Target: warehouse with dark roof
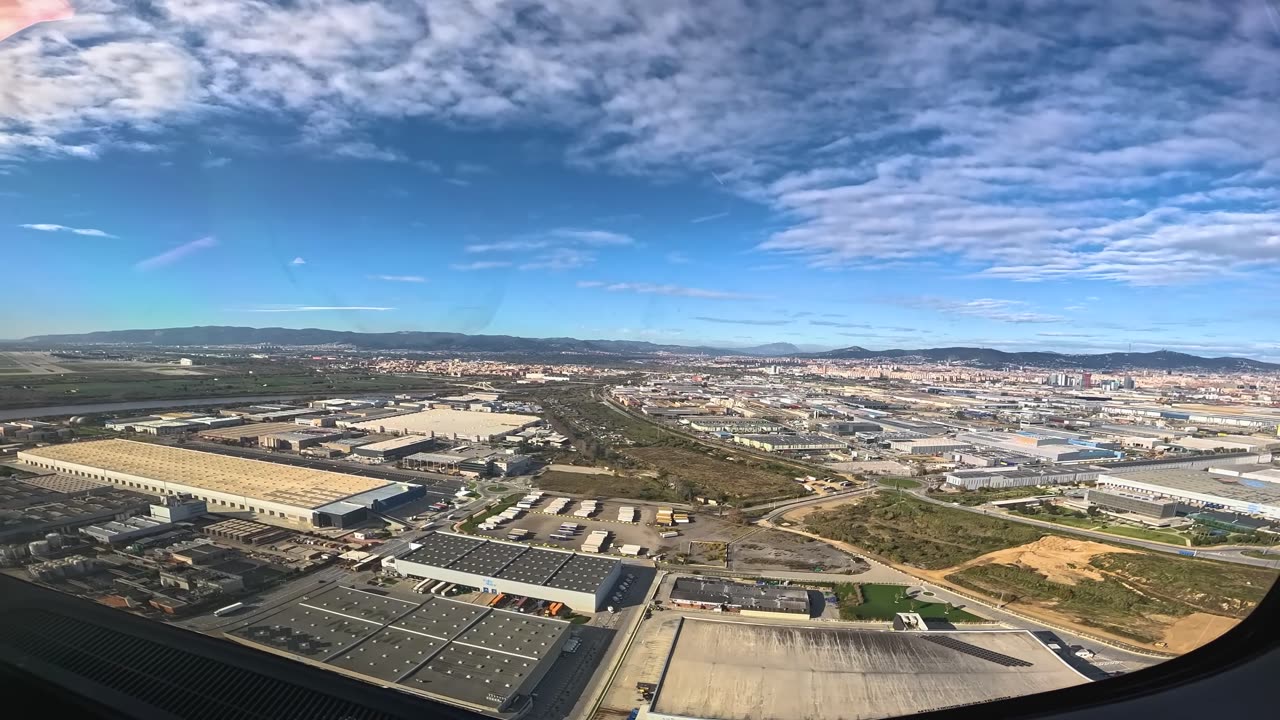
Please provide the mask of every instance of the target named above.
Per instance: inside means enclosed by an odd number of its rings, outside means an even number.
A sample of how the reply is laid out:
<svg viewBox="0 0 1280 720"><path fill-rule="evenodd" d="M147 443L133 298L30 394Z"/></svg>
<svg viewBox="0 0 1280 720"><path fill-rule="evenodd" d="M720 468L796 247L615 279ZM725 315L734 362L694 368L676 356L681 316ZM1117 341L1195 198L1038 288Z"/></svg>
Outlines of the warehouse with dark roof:
<svg viewBox="0 0 1280 720"><path fill-rule="evenodd" d="M679 577L675 582L670 593L670 602L676 606L732 612L749 617L767 617L797 619L808 619L810 615L809 591L798 588L762 585L748 585L724 580L700 577Z"/></svg>
<svg viewBox="0 0 1280 720"><path fill-rule="evenodd" d="M296 600L274 613L228 633L231 638L327 667L377 684L428 696L495 717L514 718L527 710L531 695L558 657L569 634L569 622L515 613L433 596L421 602L386 597L347 587L334 587L318 594Z"/></svg>
<svg viewBox="0 0 1280 720"><path fill-rule="evenodd" d="M602 608L609 591L621 573L621 562L615 558L580 554L556 549L536 548L529 545L434 531L423 536L414 543L411 551L395 560L396 571L409 576L434 579L477 588L490 593L504 593L563 603L572 608L593 612Z"/></svg>

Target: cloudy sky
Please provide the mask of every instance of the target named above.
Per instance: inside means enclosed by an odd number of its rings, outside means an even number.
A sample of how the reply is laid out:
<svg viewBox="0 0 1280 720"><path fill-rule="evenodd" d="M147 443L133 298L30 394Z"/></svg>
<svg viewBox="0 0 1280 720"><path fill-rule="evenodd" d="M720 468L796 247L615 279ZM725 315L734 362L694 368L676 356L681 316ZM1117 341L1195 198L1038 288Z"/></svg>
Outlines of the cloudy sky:
<svg viewBox="0 0 1280 720"><path fill-rule="evenodd" d="M1280 4L1273 0L1146 0L958 3L605 0L430 0L257 2L253 0L0 0L0 232L8 313L0 313L0 336L199 324L451 331L735 344L775 341L824 346L910 347L964 344L1071 351L1157 348L1280 359Z"/></svg>

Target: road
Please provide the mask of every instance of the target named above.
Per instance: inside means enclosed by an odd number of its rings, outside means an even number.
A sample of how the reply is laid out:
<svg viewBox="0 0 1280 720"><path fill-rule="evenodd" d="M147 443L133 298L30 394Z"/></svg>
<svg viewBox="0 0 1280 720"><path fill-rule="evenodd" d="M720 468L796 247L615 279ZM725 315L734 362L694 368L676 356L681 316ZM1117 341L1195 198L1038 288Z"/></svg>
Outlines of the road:
<svg viewBox="0 0 1280 720"><path fill-rule="evenodd" d="M1253 558L1240 554L1246 550L1259 550L1257 546L1218 546L1191 548L1181 548L1168 544L1121 536L1093 530L1073 527L983 508L955 504L929 496L921 488L906 491L914 497L923 501L981 515L999 517L1006 520L1031 525L1061 533L1080 535L1111 543L1137 547L1156 552L1181 556L1190 551L1195 552L1195 557L1280 570L1280 552L1272 559Z"/></svg>

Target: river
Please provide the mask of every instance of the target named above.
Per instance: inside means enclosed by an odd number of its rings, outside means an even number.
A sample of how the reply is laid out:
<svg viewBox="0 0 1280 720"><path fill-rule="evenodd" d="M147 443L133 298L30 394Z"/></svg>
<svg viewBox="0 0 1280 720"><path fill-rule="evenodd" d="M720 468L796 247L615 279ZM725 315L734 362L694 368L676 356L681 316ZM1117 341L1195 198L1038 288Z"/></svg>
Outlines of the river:
<svg viewBox="0 0 1280 720"><path fill-rule="evenodd" d="M308 397L316 394L308 395L268 395L182 399L130 401L109 403L51 406L0 410L0 421L56 416L80 415L152 409L225 405L271 401L285 401L300 397Z"/></svg>

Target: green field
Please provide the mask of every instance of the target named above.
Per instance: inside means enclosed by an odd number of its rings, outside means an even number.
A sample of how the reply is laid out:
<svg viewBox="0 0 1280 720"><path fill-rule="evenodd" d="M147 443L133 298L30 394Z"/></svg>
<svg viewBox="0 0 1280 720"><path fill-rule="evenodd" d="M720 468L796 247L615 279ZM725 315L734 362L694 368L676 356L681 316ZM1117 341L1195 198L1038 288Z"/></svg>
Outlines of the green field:
<svg viewBox="0 0 1280 720"><path fill-rule="evenodd" d="M497 493L506 492L510 489L506 486L502 485L490 485L485 488L486 492Z"/></svg>
<svg viewBox="0 0 1280 720"><path fill-rule="evenodd" d="M473 533L477 531L477 526L482 522L490 517L499 514L505 510L517 504L522 497L519 493L509 495L504 498L495 505L474 515L463 522L462 529L466 532Z"/></svg>
<svg viewBox="0 0 1280 720"><path fill-rule="evenodd" d="M1027 602L1050 605L1055 611L1071 615L1079 622L1138 640L1152 642L1161 640L1170 619L1198 612L1242 618L1256 606L1275 580L1276 572L1265 569L1149 553L1108 553L1093 557L1089 564L1104 574L1101 580L1084 579L1072 584L1050 581L1046 576L1025 567L994 564L976 566L948 575L947 579L957 584L1009 602Z"/></svg>
<svg viewBox="0 0 1280 720"><path fill-rule="evenodd" d="M1101 532L1120 536L1186 546L1190 543L1186 537L1175 532L1163 531L1132 526L1116 525L1109 525L1100 529Z"/></svg>
<svg viewBox="0 0 1280 720"><path fill-rule="evenodd" d="M897 585L870 584L836 584L835 593L840 600L840 618L846 620L892 620L898 612L915 612L927 619L967 622L980 621L980 617L953 607L948 603L930 602L927 596L906 597L907 586ZM862 603L856 604L860 592Z"/></svg>
<svg viewBox="0 0 1280 720"><path fill-rule="evenodd" d="M895 477L888 477L878 480L878 484L885 487L894 488L902 490L916 489L921 487L921 482L910 478L893 476Z"/></svg>
<svg viewBox="0 0 1280 720"><path fill-rule="evenodd" d="M38 406L122 401L278 394L327 395L337 392L381 392L441 389L439 381L357 373L321 373L298 366L277 367L264 364L223 368L200 368L211 374L196 376L167 376L135 370L108 370L87 374L73 373L57 375L0 374L0 406L17 408Z"/></svg>
<svg viewBox="0 0 1280 720"><path fill-rule="evenodd" d="M1185 536L1171 531L1163 531L1126 525L1110 524L1106 517L1084 517L1062 514L1018 512L1018 515L1069 527L1088 529L1113 535L1185 546L1190 544Z"/></svg>
<svg viewBox="0 0 1280 720"><path fill-rule="evenodd" d="M926 569L944 569L993 551L1029 543L1047 534L1044 530L1002 519L949 508L890 492L883 492L867 499L808 516L804 522L809 531L827 538L844 541L888 560Z"/></svg>

